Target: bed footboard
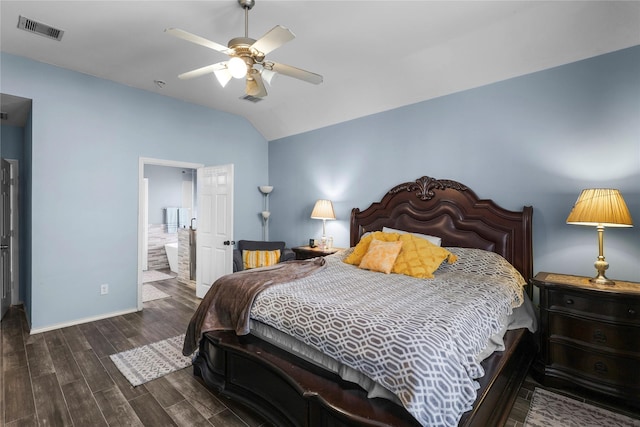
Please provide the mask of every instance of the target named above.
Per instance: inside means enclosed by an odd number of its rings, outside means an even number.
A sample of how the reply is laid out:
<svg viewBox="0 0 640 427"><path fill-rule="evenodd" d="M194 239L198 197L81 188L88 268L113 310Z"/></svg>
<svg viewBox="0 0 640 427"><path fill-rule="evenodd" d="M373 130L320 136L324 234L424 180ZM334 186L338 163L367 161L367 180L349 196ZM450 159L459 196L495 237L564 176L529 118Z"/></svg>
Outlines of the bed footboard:
<svg viewBox="0 0 640 427"><path fill-rule="evenodd" d="M209 332L201 341L199 354L194 362L194 374L202 378L207 386L252 409L274 425L315 427L382 426L414 427L419 425L411 415L398 405L380 398L369 399L361 388L277 348L253 336L239 337L229 332ZM460 425L471 426L502 425L506 420L519 388L527 372L534 353L532 335L522 330L509 332L507 351L495 354L485 361L487 371L474 409L463 416Z"/></svg>

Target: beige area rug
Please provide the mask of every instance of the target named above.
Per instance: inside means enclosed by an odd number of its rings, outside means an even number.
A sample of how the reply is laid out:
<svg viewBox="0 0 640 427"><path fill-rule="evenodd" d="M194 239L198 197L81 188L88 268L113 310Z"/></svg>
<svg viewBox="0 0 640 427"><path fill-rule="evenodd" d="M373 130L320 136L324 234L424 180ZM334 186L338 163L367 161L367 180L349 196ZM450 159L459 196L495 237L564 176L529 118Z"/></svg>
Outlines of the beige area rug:
<svg viewBox="0 0 640 427"><path fill-rule="evenodd" d="M173 372L187 367L191 365L191 356L182 356L182 350L184 339L184 335L178 336L109 356L114 364L133 386L137 386L145 383Z"/></svg>
<svg viewBox="0 0 640 427"><path fill-rule="evenodd" d="M144 271L143 272L143 278L142 282L145 283L174 278L175 277L156 270L146 270Z"/></svg>
<svg viewBox="0 0 640 427"><path fill-rule="evenodd" d="M142 298L143 302L147 302L151 301L170 297L170 295L158 289L152 285L148 284L143 284L142 291Z"/></svg>
<svg viewBox="0 0 640 427"><path fill-rule="evenodd" d="M524 424L527 427L640 427L640 421L576 400L536 387Z"/></svg>

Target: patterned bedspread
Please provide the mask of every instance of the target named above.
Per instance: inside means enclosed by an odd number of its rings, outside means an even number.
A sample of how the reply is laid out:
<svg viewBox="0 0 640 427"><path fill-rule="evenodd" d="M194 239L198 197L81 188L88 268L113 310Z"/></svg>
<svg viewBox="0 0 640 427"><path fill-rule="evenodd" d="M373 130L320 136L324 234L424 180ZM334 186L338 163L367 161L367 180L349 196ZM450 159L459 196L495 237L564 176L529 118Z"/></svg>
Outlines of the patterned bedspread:
<svg viewBox="0 0 640 427"><path fill-rule="evenodd" d="M259 294L251 310L251 317L286 333L370 377L395 394L410 413L424 426L456 426L462 414L471 409L479 387L475 380L485 374L475 356L482 351L491 335L499 331L513 308L522 304L524 279L506 260L493 253L475 249L447 248L459 257L455 264L442 266L435 272L435 279L417 279L402 275L371 272L343 263L344 253L327 257L327 267L321 272L296 281L275 286Z"/></svg>

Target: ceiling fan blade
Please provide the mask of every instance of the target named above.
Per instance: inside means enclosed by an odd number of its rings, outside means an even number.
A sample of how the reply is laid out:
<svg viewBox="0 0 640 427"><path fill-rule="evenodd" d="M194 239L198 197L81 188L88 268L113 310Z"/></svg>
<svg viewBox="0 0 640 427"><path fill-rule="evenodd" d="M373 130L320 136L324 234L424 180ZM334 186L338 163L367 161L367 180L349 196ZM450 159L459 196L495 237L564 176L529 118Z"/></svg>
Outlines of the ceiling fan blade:
<svg viewBox="0 0 640 427"><path fill-rule="evenodd" d="M294 39L295 35L287 28L280 25L277 25L255 42L251 47L264 55L265 55L286 43Z"/></svg>
<svg viewBox="0 0 640 427"><path fill-rule="evenodd" d="M182 80L189 79L201 76L209 73L213 73L218 70L226 69L226 62L218 62L220 63L213 64L187 72L181 74L177 77Z"/></svg>
<svg viewBox="0 0 640 427"><path fill-rule="evenodd" d="M250 77L247 78L246 87L246 91L245 89L246 94L252 96L260 98L267 96L267 92L262 78L259 73L252 73Z"/></svg>
<svg viewBox="0 0 640 427"><path fill-rule="evenodd" d="M311 83L315 84L319 84L323 82L323 78L321 75L304 70L294 67L288 65L276 63L269 63L268 69L284 75L305 81Z"/></svg>
<svg viewBox="0 0 640 427"><path fill-rule="evenodd" d="M214 42L204 38L185 31L177 28L169 28L164 30L169 34L182 39L223 53L228 54L234 52L227 47Z"/></svg>

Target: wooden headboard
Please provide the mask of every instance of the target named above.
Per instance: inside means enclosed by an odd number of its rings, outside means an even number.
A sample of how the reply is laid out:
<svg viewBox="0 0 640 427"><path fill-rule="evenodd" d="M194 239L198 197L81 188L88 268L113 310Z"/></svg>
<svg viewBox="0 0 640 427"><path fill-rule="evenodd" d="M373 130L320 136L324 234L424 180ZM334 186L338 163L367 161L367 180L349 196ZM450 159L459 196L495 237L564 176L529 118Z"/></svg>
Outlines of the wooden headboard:
<svg viewBox="0 0 640 427"><path fill-rule="evenodd" d="M398 229L437 236L442 239L442 246L477 248L495 252L507 259L523 276L528 282L533 274L532 221L533 210L531 206L524 206L522 211L511 211L502 208L491 200L479 199L473 191L461 183L451 180L441 180L424 176L414 181L397 185L387 192L380 202L375 202L361 212L358 208L352 209L350 227L350 245L355 246L364 232L383 230L384 226Z"/></svg>

